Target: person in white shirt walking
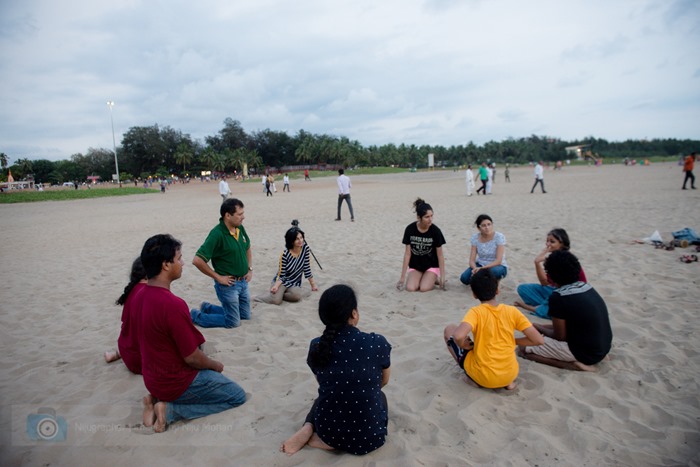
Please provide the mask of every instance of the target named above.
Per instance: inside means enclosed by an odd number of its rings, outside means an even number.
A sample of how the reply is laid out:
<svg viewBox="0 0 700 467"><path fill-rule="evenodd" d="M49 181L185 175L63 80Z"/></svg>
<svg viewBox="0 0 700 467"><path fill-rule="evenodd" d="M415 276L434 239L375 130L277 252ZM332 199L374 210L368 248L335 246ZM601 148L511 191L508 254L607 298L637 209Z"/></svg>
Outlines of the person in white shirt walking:
<svg viewBox="0 0 700 467"><path fill-rule="evenodd" d="M539 182L543 193L546 193L544 186L543 177L543 168L542 161L539 161L535 166L534 172L535 180L530 193L534 193L534 190Z"/></svg>
<svg viewBox="0 0 700 467"><path fill-rule="evenodd" d="M354 223L354 216L350 193L351 183L350 178L344 174L344 169L340 168L338 172L339 176L337 178L338 190L337 218L334 220L339 221L341 220L341 206L344 199L348 206L350 213L351 219Z"/></svg>
<svg viewBox="0 0 700 467"><path fill-rule="evenodd" d="M224 202L231 194L230 186L229 185L226 179L225 175L221 177L221 179L219 183L219 191L222 198Z"/></svg>

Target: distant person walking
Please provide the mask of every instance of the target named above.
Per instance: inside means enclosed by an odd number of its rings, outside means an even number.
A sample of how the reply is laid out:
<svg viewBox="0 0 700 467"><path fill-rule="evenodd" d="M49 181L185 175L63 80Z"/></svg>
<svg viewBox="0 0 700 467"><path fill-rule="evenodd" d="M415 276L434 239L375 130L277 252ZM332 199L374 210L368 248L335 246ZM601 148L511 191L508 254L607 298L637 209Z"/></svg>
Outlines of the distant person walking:
<svg viewBox="0 0 700 467"><path fill-rule="evenodd" d="M273 196L271 189L273 185L272 181L274 180L271 176L267 176L265 182L266 197L269 196Z"/></svg>
<svg viewBox="0 0 700 467"><path fill-rule="evenodd" d="M290 192L289 178L288 174L285 173L283 177L283 192L285 191Z"/></svg>
<svg viewBox="0 0 700 467"><path fill-rule="evenodd" d="M306 168L304 172L305 180L306 181L311 181L311 179L309 175L309 170L307 169Z"/></svg>
<svg viewBox="0 0 700 467"><path fill-rule="evenodd" d="M685 172L685 176L682 189L684 190L687 189L686 186L688 180L691 180L691 189L696 189L695 184L695 177L693 173L695 158L696 160L696 154L697 153L693 152L685 158L683 170Z"/></svg>
<svg viewBox="0 0 700 467"><path fill-rule="evenodd" d="M505 171L505 181L509 183L510 183L509 168L508 164L506 164Z"/></svg>
<svg viewBox="0 0 700 467"><path fill-rule="evenodd" d="M230 187L226 179L226 176L222 176L222 177L219 183L219 190L220 194L222 197L222 201L224 201L230 196L231 192Z"/></svg>
<svg viewBox="0 0 700 467"><path fill-rule="evenodd" d="M351 183L350 178L344 174L344 169L338 169L339 176L337 177L338 191L337 216L336 221L341 221L341 207L343 200L345 200L349 209L351 217L351 221L355 222L354 221L354 216L350 193Z"/></svg>
<svg viewBox="0 0 700 467"><path fill-rule="evenodd" d="M491 164L490 163L487 167L487 178L486 189L485 194L492 194L492 187L494 176L494 169L493 169Z"/></svg>
<svg viewBox="0 0 700 467"><path fill-rule="evenodd" d="M535 167L534 171L535 181L530 192L534 194L534 190L539 182L543 193L546 193L544 186L543 177L543 168L542 161L538 161Z"/></svg>
<svg viewBox="0 0 700 467"><path fill-rule="evenodd" d="M482 185L477 191L477 196L481 191L485 196L486 192L486 187L488 179L488 173L487 169L486 164L484 161L479 169L479 175Z"/></svg>

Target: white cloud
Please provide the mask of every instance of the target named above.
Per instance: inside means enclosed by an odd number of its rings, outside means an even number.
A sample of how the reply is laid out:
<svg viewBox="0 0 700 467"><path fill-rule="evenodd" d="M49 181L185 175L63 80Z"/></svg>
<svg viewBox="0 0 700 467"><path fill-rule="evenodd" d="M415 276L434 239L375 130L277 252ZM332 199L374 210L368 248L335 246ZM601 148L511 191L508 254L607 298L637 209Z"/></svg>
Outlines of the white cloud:
<svg viewBox="0 0 700 467"><path fill-rule="evenodd" d="M700 119L700 2L689 0L554 1L346 0L332 2L261 0L183 2L133 0L128 2L32 0L0 3L0 71L4 79L0 92L0 150L12 157L63 159L92 147L111 147L111 129L105 100L115 100L114 120L118 138L132 126L160 124L200 138L218 133L226 116L239 120L248 132L269 128L295 134L298 130L347 136L364 144L461 144L540 134L570 139L591 135L612 140L651 137L700 138L697 123Z"/></svg>

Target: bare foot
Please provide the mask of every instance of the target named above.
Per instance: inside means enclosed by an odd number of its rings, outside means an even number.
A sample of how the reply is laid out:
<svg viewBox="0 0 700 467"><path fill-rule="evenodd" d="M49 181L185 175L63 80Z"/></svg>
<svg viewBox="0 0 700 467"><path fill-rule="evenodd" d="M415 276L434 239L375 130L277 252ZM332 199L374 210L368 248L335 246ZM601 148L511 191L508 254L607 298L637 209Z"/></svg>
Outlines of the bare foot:
<svg viewBox="0 0 700 467"><path fill-rule="evenodd" d="M334 448L328 445L320 439L320 437L314 432L309 441L308 440L308 445L311 447L326 450L332 451L335 449Z"/></svg>
<svg viewBox="0 0 700 467"><path fill-rule="evenodd" d="M166 402L157 402L154 406L155 417L155 421L153 425L154 432L159 433L165 432L167 427L166 420Z"/></svg>
<svg viewBox="0 0 700 467"><path fill-rule="evenodd" d="M305 423L295 434L284 442L280 447L280 451L285 453L290 456L302 449L309 441L314 433L313 430L313 426L309 423Z"/></svg>
<svg viewBox="0 0 700 467"><path fill-rule="evenodd" d="M143 404L144 408L143 413L143 425L147 427L152 427L155 421L156 415L154 409L155 398L150 394L143 397Z"/></svg>
<svg viewBox="0 0 700 467"><path fill-rule="evenodd" d="M589 365L587 365L577 361L576 360L573 364L574 368L579 371L583 371L596 372L598 371L596 367Z"/></svg>
<svg viewBox="0 0 700 467"><path fill-rule="evenodd" d="M511 382L510 384L505 387L506 390L511 391L517 388L517 384L515 382Z"/></svg>
<svg viewBox="0 0 700 467"><path fill-rule="evenodd" d="M529 311L534 312L536 309L536 307L528 305L521 301L517 300L513 303L514 306L522 308Z"/></svg>
<svg viewBox="0 0 700 467"><path fill-rule="evenodd" d="M104 358L106 363L110 363L117 360L121 358L119 352L115 350L116 351L106 351L104 354Z"/></svg>

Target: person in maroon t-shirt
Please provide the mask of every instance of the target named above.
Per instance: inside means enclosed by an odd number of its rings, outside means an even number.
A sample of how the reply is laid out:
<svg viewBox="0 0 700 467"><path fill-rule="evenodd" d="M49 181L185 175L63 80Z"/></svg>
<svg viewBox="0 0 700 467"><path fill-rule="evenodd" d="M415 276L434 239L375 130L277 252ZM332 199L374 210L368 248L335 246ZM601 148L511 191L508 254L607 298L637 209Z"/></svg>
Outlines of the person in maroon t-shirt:
<svg viewBox="0 0 700 467"><path fill-rule="evenodd" d="M123 293L116 301L116 305L123 305L122 315L121 319L122 323L118 342L118 349L104 352L104 359L108 363L121 359L127 368L134 374L141 374L141 358L137 332L138 318L132 315L132 307L133 299L146 285L147 280L145 271L141 263L140 256L133 261L130 276L130 281L124 289Z"/></svg>
<svg viewBox="0 0 700 467"><path fill-rule="evenodd" d="M141 258L148 280L146 287L134 298L134 308L138 310L140 321L138 329L144 383L150 394L144 397L143 422L145 426L153 426L155 432L163 432L170 423L182 419L194 419L236 407L246 402L246 394L240 386L220 373L224 370L223 364L206 356L200 347L205 341L204 336L193 326L186 302L170 292L170 284L181 277L183 265L181 243L168 234L160 234L149 238L142 249Z"/></svg>

